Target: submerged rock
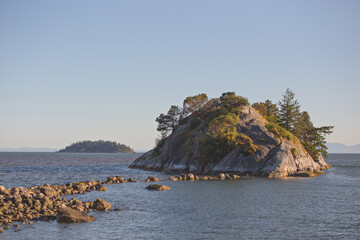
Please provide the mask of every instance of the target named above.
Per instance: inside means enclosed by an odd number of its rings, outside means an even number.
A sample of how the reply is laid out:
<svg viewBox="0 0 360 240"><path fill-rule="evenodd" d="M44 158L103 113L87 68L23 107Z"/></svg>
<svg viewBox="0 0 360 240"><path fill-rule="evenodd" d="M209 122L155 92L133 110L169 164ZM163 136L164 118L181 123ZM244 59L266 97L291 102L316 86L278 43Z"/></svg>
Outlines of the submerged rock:
<svg viewBox="0 0 360 240"><path fill-rule="evenodd" d="M149 190L159 191L170 190L171 188L167 186L158 184L152 184L154 185L150 185L145 188Z"/></svg>
<svg viewBox="0 0 360 240"><path fill-rule="evenodd" d="M74 223L91 222L95 220L95 217L92 216L84 212L73 209L69 207L63 206L59 208L57 215L57 222L60 223Z"/></svg>

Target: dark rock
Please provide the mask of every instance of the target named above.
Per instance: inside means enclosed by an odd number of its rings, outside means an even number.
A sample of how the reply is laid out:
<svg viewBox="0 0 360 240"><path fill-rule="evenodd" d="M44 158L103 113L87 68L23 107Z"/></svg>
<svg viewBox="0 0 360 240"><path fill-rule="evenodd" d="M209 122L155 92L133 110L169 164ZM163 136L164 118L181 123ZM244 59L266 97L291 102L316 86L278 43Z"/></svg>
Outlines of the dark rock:
<svg viewBox="0 0 360 240"><path fill-rule="evenodd" d="M57 217L52 215L47 215L49 216L41 216L37 219L40 221L52 221L57 219Z"/></svg>
<svg viewBox="0 0 360 240"><path fill-rule="evenodd" d="M65 206L63 206L59 208L56 218L58 223L76 223L87 222L91 222L95 220L95 217L92 216L84 212L79 211Z"/></svg>

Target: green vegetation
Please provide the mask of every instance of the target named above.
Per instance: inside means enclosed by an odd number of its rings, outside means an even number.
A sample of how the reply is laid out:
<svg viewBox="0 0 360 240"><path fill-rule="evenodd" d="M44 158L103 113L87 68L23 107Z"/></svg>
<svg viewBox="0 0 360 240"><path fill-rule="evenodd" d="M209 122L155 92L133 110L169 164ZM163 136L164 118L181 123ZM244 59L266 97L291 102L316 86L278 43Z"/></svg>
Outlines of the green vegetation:
<svg viewBox="0 0 360 240"><path fill-rule="evenodd" d="M229 113L233 113L239 115L241 111L244 106L249 105L249 103L247 99L243 97L239 96L238 96L233 92L226 92L228 93L223 93L221 97L220 98L222 105L222 107L228 111Z"/></svg>
<svg viewBox="0 0 360 240"><path fill-rule="evenodd" d="M293 147L290 149L293 156L295 157L299 154L299 150L296 148Z"/></svg>
<svg viewBox="0 0 360 240"><path fill-rule="evenodd" d="M59 151L59 152L76 153L133 153L134 151L133 149L128 146L114 142L108 141L98 140L100 141L82 141L74 143Z"/></svg>
<svg viewBox="0 0 360 240"><path fill-rule="evenodd" d="M277 123L275 122L269 122L264 126L278 138L281 140L285 140L285 139L293 142L294 143L298 143L299 141L297 137L293 135L293 134L282 127Z"/></svg>
<svg viewBox="0 0 360 240"><path fill-rule="evenodd" d="M317 128L312 123L309 115L306 111L302 112L300 110L300 105L296 99L295 101L295 94L290 89L286 89L283 99L278 103L279 109L268 100L264 103L256 103L252 105L258 112L268 120L266 127L277 137L281 140L286 139L290 140L294 142L300 141L301 143L314 160L317 161L320 154L327 157L326 136L332 133L333 126L325 126Z"/></svg>

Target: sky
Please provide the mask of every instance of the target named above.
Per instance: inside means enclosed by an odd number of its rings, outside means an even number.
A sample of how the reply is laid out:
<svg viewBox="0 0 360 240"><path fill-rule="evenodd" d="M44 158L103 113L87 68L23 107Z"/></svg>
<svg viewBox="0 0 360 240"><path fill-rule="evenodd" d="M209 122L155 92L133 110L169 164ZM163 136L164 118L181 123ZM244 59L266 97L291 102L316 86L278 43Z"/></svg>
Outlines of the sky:
<svg viewBox="0 0 360 240"><path fill-rule="evenodd" d="M161 113L166 113L171 105L180 105L187 96L205 93L212 98L218 97L224 92L233 91L237 94L248 98L251 103L268 100L276 102L281 99L286 88L290 88L301 105L301 110L308 111L315 126L335 125L333 134L328 137L328 141L351 145L360 144L360 0L292 0L217 1L207 0L102 1L82 0L49 1L45 0L0 0L0 148L36 147L61 148L79 140L112 140L131 146L136 150L145 150L153 148L157 135L155 118Z"/></svg>

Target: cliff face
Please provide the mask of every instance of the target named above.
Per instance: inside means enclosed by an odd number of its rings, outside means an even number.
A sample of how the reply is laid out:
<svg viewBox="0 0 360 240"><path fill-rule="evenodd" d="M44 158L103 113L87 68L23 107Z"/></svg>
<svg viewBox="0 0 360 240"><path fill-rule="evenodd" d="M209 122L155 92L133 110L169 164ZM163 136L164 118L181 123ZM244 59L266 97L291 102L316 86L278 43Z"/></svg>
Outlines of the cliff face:
<svg viewBox="0 0 360 240"><path fill-rule="evenodd" d="M149 170L180 173L187 172L191 172L199 174L214 174L222 172L242 175L272 177L303 176L313 176L330 167L321 156L315 162L298 141L293 141L285 139L279 139L271 132L266 127L267 121L254 109L250 106L245 106L239 116L239 120L236 126L237 131L246 135L251 139L258 149L254 155L246 154L240 146L236 147L224 157L216 162L203 160L199 160L199 137L207 134L208 128L203 129L199 128L193 131L188 132L192 127L192 119L196 118L194 114L185 119L179 125L159 149L150 151L144 154L133 162L129 168L137 168Z"/></svg>

